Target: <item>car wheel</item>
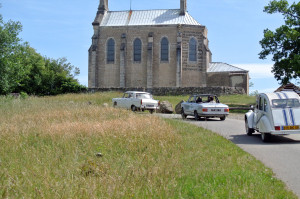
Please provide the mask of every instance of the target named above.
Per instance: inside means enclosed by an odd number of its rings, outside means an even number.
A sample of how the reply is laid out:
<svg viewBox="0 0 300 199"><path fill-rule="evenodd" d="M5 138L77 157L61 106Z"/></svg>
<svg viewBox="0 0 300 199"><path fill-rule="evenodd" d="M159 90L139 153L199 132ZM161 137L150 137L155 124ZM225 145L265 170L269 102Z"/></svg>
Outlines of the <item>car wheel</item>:
<svg viewBox="0 0 300 199"><path fill-rule="evenodd" d="M254 129L253 128L249 128L248 122L246 118L245 123L245 127L247 135L250 136L254 133Z"/></svg>
<svg viewBox="0 0 300 199"><path fill-rule="evenodd" d="M224 121L226 118L226 116L224 116L219 118L221 119L219 120Z"/></svg>
<svg viewBox="0 0 300 199"><path fill-rule="evenodd" d="M149 114L153 114L154 110L152 109L148 111L151 113Z"/></svg>
<svg viewBox="0 0 300 199"><path fill-rule="evenodd" d="M198 111L194 111L194 117L196 121L200 120L200 118L197 112Z"/></svg>
<svg viewBox="0 0 300 199"><path fill-rule="evenodd" d="M113 107L115 108L117 106L117 102L114 102Z"/></svg>
<svg viewBox="0 0 300 199"><path fill-rule="evenodd" d="M261 138L263 142L269 142L271 138L271 134L269 133L261 133Z"/></svg>
<svg viewBox="0 0 300 199"><path fill-rule="evenodd" d="M187 117L188 116L184 113L184 109L182 107L181 112L182 119L186 119Z"/></svg>
<svg viewBox="0 0 300 199"><path fill-rule="evenodd" d="M136 106L132 105L131 108L132 111L135 112L136 112L137 109Z"/></svg>

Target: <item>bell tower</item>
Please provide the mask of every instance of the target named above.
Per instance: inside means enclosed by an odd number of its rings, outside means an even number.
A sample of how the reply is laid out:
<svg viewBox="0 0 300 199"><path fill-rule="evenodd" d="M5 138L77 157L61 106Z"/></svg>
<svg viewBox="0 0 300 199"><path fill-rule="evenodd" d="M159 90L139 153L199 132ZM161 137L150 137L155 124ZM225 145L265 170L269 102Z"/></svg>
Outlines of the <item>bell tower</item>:
<svg viewBox="0 0 300 199"><path fill-rule="evenodd" d="M98 13L104 14L104 12L109 10L108 7L108 0L100 0L100 3L98 9Z"/></svg>
<svg viewBox="0 0 300 199"><path fill-rule="evenodd" d="M185 14L187 11L187 0L180 0L180 15L185 15Z"/></svg>

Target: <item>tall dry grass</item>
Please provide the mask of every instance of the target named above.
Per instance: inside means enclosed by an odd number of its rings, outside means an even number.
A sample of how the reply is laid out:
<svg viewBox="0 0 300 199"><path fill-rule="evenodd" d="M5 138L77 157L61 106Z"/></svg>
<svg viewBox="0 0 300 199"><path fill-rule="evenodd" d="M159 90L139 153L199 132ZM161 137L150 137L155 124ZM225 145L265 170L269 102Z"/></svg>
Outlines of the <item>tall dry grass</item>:
<svg viewBox="0 0 300 199"><path fill-rule="evenodd" d="M31 98L27 100L13 100L2 104L0 118L0 138L1 150L0 154L2 183L1 190L6 197L44 197L49 198L66 196L73 198L79 197L88 198L96 198L100 196L105 198L116 197L130 197L140 193L136 193L137 187L150 186L149 193L158 191L152 190L151 186L161 189L163 188L151 185L155 176L170 175L171 168L176 166L171 149L175 143L180 142L180 136L174 134L170 125L155 116L135 114L129 111L121 109L107 108L88 102L82 102L81 96L75 100L69 101L67 96L60 96L55 98ZM167 178L161 178L161 183L167 183ZM101 153L103 157L96 157L96 153Z"/></svg>
<svg viewBox="0 0 300 199"><path fill-rule="evenodd" d="M252 157L241 150L228 141L208 131L176 121L163 120L154 115L134 113L126 110L102 106L103 103L110 102L111 98L119 95L119 93L99 93L95 94L66 95L53 97L37 98L31 97L26 100L0 98L0 198L170 198L296 198L293 194L286 190L284 184L273 177L273 173Z"/></svg>

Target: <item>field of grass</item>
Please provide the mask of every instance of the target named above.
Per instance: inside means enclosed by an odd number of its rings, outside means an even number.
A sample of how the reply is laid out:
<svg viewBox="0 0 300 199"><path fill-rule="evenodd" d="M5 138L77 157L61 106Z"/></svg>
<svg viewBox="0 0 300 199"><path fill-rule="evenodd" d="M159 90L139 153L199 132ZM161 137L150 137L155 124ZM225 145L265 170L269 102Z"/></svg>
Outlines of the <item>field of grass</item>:
<svg viewBox="0 0 300 199"><path fill-rule="evenodd" d="M98 93L96 94L64 95L55 97L36 98L32 97L24 100L0 98L0 198L297 198L294 194L287 190L284 184L275 178L271 170L267 168L260 162L224 138L204 129L180 122L171 120L164 120L154 115L134 113L130 111L108 107L102 107L102 103L107 103L119 93Z"/></svg>

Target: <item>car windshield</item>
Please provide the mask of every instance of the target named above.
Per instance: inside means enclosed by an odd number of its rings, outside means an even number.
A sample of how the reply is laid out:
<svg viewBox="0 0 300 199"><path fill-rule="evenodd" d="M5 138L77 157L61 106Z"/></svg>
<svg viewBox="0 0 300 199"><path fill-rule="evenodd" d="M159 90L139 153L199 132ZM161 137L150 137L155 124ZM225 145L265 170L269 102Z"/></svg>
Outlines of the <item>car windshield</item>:
<svg viewBox="0 0 300 199"><path fill-rule="evenodd" d="M198 95L200 96L194 95L196 96L191 96L188 101L188 102L193 103L219 103L219 101L217 97L212 95Z"/></svg>
<svg viewBox="0 0 300 199"><path fill-rule="evenodd" d="M276 99L272 100L272 107L275 108L298 108L300 107L300 103L298 99Z"/></svg>
<svg viewBox="0 0 300 199"><path fill-rule="evenodd" d="M141 99L152 99L152 95L147 93L137 93L136 96L136 98Z"/></svg>

